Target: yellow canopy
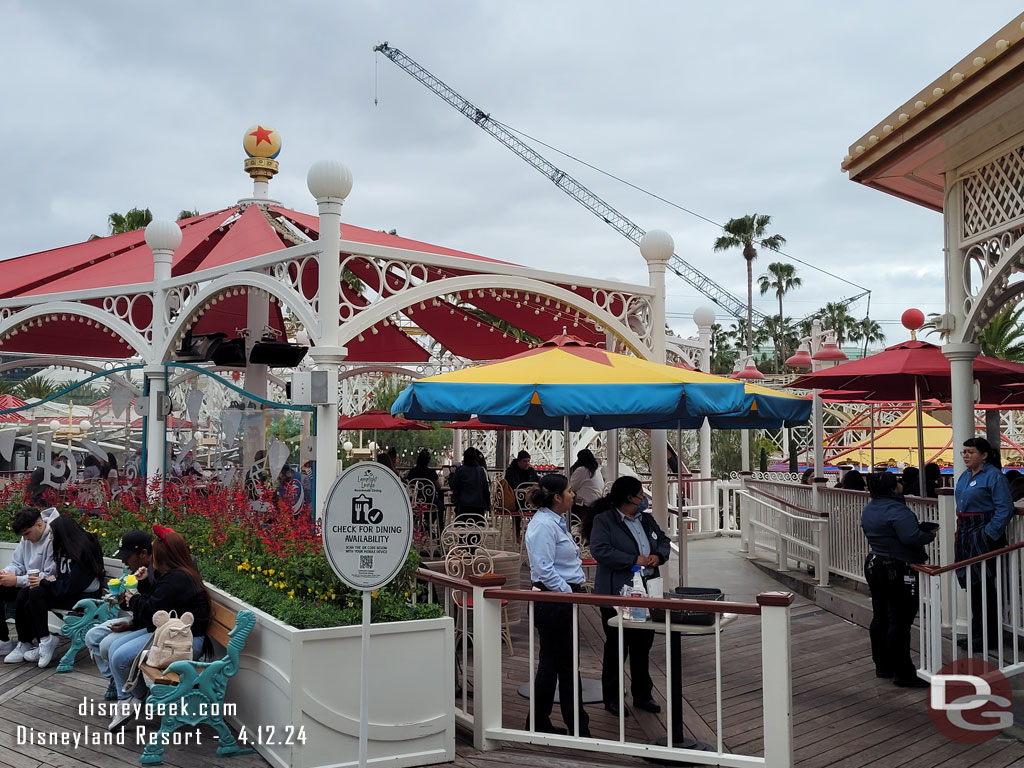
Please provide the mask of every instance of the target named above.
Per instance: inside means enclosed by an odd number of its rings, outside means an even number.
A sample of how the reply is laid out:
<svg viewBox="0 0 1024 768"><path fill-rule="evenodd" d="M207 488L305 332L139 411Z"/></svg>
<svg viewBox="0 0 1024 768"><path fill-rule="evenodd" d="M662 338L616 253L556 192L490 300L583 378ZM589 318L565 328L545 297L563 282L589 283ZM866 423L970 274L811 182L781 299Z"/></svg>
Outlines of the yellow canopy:
<svg viewBox="0 0 1024 768"><path fill-rule="evenodd" d="M889 425L876 427L874 433L874 460L876 464L893 462L917 466L917 420L914 410L910 410ZM924 463L934 462L943 465L953 464L952 429L927 413L922 411L922 423L924 435ZM833 447L825 450L837 451L826 459L826 463L833 465L854 463L866 467L871 465L871 437L853 446L837 449Z"/></svg>

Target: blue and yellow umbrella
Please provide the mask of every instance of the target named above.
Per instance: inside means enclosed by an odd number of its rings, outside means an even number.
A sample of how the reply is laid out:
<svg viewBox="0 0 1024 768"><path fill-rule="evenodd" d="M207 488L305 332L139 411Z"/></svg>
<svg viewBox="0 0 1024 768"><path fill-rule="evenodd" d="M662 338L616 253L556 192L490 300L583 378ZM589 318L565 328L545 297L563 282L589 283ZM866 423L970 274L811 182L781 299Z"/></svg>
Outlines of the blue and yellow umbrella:
<svg viewBox="0 0 1024 768"><path fill-rule="evenodd" d="M460 420L475 414L484 422L560 430L566 423L573 432L585 426L603 430L654 422L671 422L673 427L678 420L730 414L742 415L750 409L743 383L717 376L655 363L607 351L570 336L557 336L534 349L497 361L415 381L402 392L392 407L392 414L403 414L408 418Z"/></svg>

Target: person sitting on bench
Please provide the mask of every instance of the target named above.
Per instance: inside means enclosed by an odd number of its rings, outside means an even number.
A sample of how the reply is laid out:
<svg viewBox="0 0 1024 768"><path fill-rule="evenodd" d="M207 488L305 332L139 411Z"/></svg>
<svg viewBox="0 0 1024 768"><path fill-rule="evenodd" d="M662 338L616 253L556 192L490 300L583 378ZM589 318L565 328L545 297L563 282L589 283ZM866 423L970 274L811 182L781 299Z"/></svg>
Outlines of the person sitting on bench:
<svg viewBox="0 0 1024 768"><path fill-rule="evenodd" d="M34 633L27 607L30 591L39 587L42 580L52 575L55 571L50 523L59 517L59 511L52 507L41 511L33 507L25 507L14 515L11 528L21 539L14 551L10 564L0 572L0 616L5 616L5 603L15 602L15 624L18 637L17 646L10 638L6 617L0 624L0 654L4 654L4 663L16 663L38 660L37 651L32 642Z"/></svg>
<svg viewBox="0 0 1024 768"><path fill-rule="evenodd" d="M112 644L107 660L116 688L117 697L126 703L115 711L108 728L112 731L131 719L136 713L135 708L127 705L132 696L142 694L146 687L140 683L134 690L124 690L134 659L146 645L155 629L153 617L157 611L174 611L179 617L190 611L192 615L193 650L196 654L202 649L211 614L211 603L188 546L183 537L172 529L154 525L152 565L163 574L153 584L145 585L149 578L148 567L140 567L135 574L139 583L139 591L129 599L122 594L121 600L132 613L132 619L112 626L112 632L125 632L143 629L145 633L125 642Z"/></svg>

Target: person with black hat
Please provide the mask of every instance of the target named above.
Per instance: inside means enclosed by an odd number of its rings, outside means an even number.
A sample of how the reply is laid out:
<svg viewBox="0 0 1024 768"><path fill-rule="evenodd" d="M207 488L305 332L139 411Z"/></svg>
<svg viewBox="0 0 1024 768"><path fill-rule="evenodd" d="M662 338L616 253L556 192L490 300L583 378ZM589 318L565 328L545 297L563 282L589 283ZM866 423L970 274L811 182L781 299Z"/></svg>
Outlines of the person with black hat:
<svg viewBox="0 0 1024 768"><path fill-rule="evenodd" d="M110 680L105 696L107 700L118 698L118 694L109 665L109 660L113 650L130 641L147 633L146 627L130 630L130 623L126 618L118 617L99 624L88 631L85 638L85 643L101 675ZM151 534L138 529L125 532L121 538L114 556L120 559L129 571L137 576L143 568L148 569L152 568L152 556L153 546ZM138 589L142 592L152 589L152 583L159 575L154 571L152 579L138 579Z"/></svg>

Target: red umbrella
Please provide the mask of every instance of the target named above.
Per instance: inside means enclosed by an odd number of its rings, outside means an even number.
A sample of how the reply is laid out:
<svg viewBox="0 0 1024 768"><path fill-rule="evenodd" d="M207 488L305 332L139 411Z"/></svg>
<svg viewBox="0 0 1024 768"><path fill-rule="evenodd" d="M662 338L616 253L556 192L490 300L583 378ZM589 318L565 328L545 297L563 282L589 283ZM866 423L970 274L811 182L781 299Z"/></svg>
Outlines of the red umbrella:
<svg viewBox="0 0 1024 768"><path fill-rule="evenodd" d="M24 407L28 404L23 400L14 396L6 394L0 394L0 423L26 423L30 421L20 413L22 412L4 413L1 412L12 409Z"/></svg>
<svg viewBox="0 0 1024 768"><path fill-rule="evenodd" d="M923 478L923 431L921 427L921 399L931 399L947 402L951 399L950 361L937 345L913 339L889 347L874 355L801 376L787 386L795 387L840 390L852 394L851 400L863 402L915 402L917 415L919 451L919 469ZM982 400L997 407L1019 407L1024 401L1021 394L1005 386L1024 379L1024 365L979 355L974 361L974 378L980 383ZM844 399L836 391L830 399Z"/></svg>
<svg viewBox="0 0 1024 768"><path fill-rule="evenodd" d="M475 417L466 421L454 422L443 425L442 428L451 429L473 430L482 431L486 430L493 431L502 431L523 430L527 427L522 427L499 424L484 423Z"/></svg>
<svg viewBox="0 0 1024 768"><path fill-rule="evenodd" d="M340 416L338 423L338 430L432 430L432 426L416 421L394 416L384 410L370 410L353 416Z"/></svg>

